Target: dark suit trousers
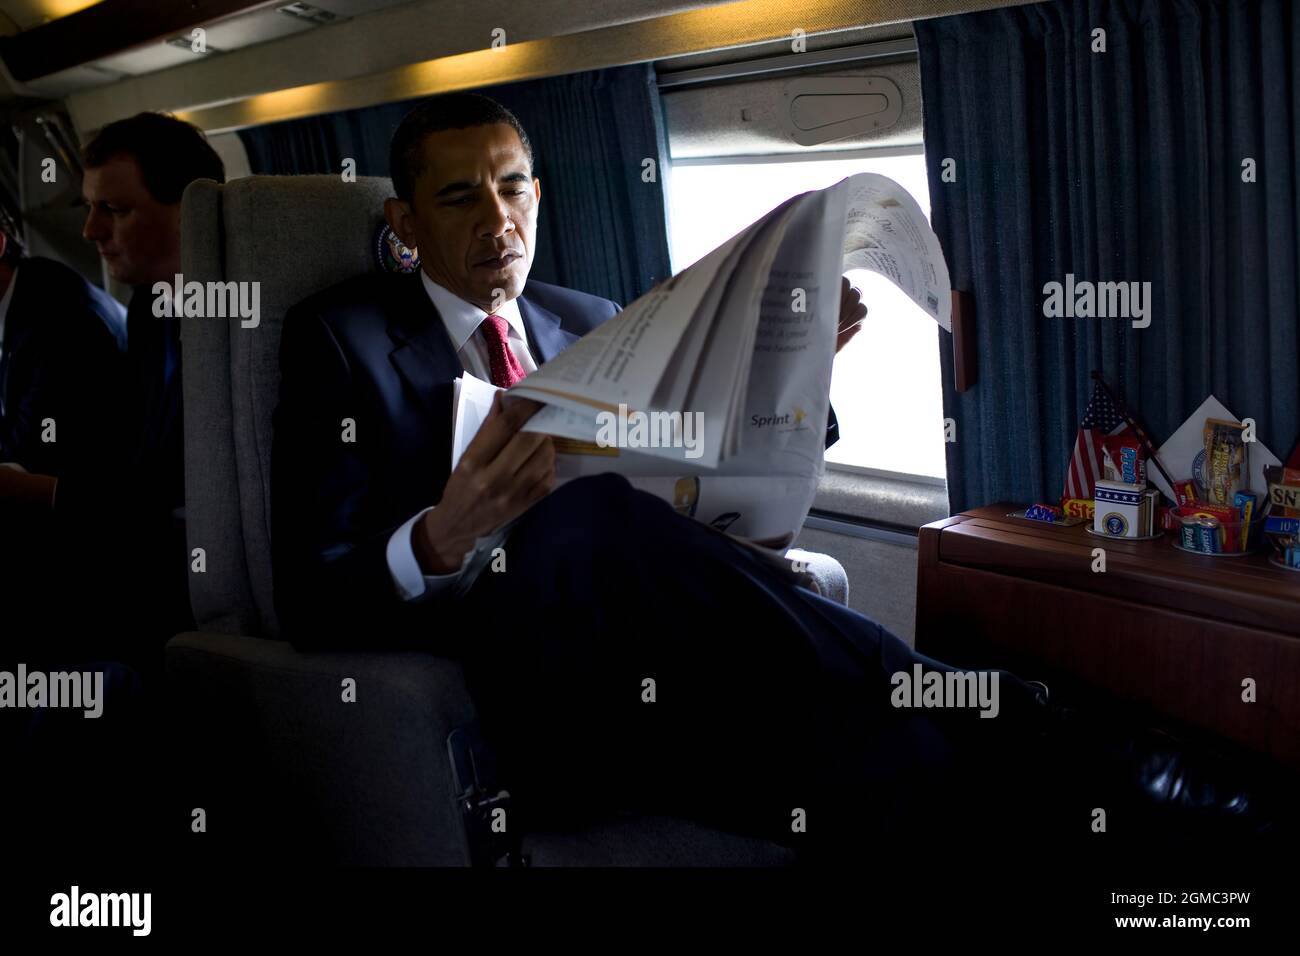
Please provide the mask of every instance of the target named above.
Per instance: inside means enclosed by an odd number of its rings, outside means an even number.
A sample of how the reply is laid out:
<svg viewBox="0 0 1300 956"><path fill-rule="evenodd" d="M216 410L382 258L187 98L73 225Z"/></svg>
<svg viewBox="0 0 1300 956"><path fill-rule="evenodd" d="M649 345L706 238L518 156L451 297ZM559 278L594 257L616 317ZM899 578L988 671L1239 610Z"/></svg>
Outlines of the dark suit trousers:
<svg viewBox="0 0 1300 956"><path fill-rule="evenodd" d="M577 827L611 809L675 815L788 844L843 845L844 840L888 837L909 820L939 831L965 826L982 805L1006 805L1003 793L990 800L987 773L1036 710L1026 685L1002 673L1000 717L980 720L975 711L927 711L892 707L890 675L921 662L927 669L950 669L922 657L874 622L789 581L731 542L612 474L570 482L526 512L505 543L505 571L484 570L462 602L458 647L485 730L499 752L503 779L532 827ZM791 827L801 809L806 816L806 836Z"/></svg>

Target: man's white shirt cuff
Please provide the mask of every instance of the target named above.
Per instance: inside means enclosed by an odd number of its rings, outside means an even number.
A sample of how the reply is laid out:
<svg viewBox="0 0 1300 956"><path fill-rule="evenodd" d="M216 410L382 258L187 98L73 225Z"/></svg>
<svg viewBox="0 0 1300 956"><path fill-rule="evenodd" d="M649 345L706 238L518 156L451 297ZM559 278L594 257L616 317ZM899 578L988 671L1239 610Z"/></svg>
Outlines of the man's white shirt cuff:
<svg viewBox="0 0 1300 956"><path fill-rule="evenodd" d="M442 575L424 575L415 555L411 540L413 527L425 514L434 509L430 507L419 512L397 529L390 538L386 551L387 564L397 592L403 601L411 601L432 596L454 587L462 576L464 569L474 552L468 553L457 571Z"/></svg>

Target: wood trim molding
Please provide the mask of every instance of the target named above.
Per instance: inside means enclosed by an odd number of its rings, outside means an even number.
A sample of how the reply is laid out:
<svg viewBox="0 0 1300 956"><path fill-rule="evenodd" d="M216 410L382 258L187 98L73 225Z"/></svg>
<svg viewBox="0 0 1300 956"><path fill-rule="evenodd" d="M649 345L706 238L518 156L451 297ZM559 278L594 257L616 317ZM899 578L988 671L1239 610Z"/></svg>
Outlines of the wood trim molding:
<svg viewBox="0 0 1300 956"><path fill-rule="evenodd" d="M977 367L975 312L973 296L967 292L953 290L952 295L952 337L954 368L954 388L959 393L967 391L975 385L977 377Z"/></svg>

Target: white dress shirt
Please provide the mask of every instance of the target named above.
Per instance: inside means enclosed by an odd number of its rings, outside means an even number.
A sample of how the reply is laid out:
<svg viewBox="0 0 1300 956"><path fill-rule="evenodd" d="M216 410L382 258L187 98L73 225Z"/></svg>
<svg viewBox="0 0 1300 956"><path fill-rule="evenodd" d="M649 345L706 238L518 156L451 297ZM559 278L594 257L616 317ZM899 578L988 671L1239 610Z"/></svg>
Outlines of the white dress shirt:
<svg viewBox="0 0 1300 956"><path fill-rule="evenodd" d="M482 309L456 296L421 272L424 287L442 319L465 370L485 381L491 382L490 362L486 337L480 326L488 314ZM517 301L513 299L506 302L494 313L509 322L507 344L526 374L536 371L537 365L529 352L525 328Z"/></svg>
<svg viewBox="0 0 1300 956"><path fill-rule="evenodd" d="M475 546L464 558L460 570L444 575L424 575L415 556L411 540L413 526L432 508L427 508L415 515L396 530L388 542L386 555L389 572L399 596L408 601L424 598L454 588L463 591L469 587L490 558L492 550L503 541L510 525L476 541ZM443 321L464 370L485 381L492 381L487 340L481 326L488 313L455 295L431 279L422 271L421 276L425 289ZM529 350L525 329L517 300L509 300L494 313L508 322L507 345L527 375L538 367Z"/></svg>

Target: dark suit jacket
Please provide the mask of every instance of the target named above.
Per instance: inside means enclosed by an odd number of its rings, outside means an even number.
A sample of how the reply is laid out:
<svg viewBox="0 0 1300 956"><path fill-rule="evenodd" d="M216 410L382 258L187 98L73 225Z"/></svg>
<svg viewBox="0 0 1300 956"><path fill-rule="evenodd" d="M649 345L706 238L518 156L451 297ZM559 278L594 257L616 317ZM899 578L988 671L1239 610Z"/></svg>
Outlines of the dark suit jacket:
<svg viewBox="0 0 1300 956"><path fill-rule="evenodd" d="M290 310L285 320L280 353L282 379L279 405L275 413L272 473L273 568L277 611L287 637L300 646L336 646L345 642L401 644L429 640L427 611L398 598L387 566L386 547L393 532L416 513L438 502L450 472L453 380L463 372L462 363L418 275L374 275L359 276L311 297ZM532 280L518 299L530 350L540 366L621 308L610 300ZM345 418L355 423L355 442L342 441Z"/></svg>
<svg viewBox="0 0 1300 956"><path fill-rule="evenodd" d="M178 321L154 318L150 288L136 289L124 322L121 308L66 267L47 260L29 259L21 263L7 321L5 354L13 347L5 390L25 403L19 423L30 423L39 454L41 407L56 406L59 459L19 458L29 470L58 475L54 513L30 521L19 550L36 587L49 588L50 598L34 603L44 651L129 662L147 674L160 665L164 640L193 626L188 597L188 572L183 521L177 513L184 500L179 368L165 384L164 367L169 340L174 355L179 344ZM66 600L68 581L76 581L77 601ZM89 570L86 565L88 549L96 555Z"/></svg>
<svg viewBox="0 0 1300 956"><path fill-rule="evenodd" d="M405 275L371 274L355 277L311 297L289 310L284 323L280 353L282 384L274 421L272 472L273 565L277 611L288 637L317 645L335 644L338 638L387 640L415 628L416 611L396 595L387 566L386 547L393 532L417 512L438 502L450 472L453 381L465 370L418 273ZM531 280L518 300L530 350L539 366L618 311L618 304L591 295ZM355 422L355 443L342 441L345 418Z"/></svg>
<svg viewBox="0 0 1300 956"><path fill-rule="evenodd" d="M179 318L160 318L153 315L153 296L149 285L135 288L126 316L128 346L117 420L106 429L111 438L112 452L88 469L77 469L59 484L56 507L99 510L108 507L142 509L150 515L169 515L184 506L184 456L180 324ZM176 363L169 379L165 374L169 351Z"/></svg>
<svg viewBox="0 0 1300 956"><path fill-rule="evenodd" d="M6 320L0 375L4 410L0 417L0 461L16 461L30 472L58 476L103 456L111 447L124 370L127 333L122 306L70 268L54 260L34 257L20 261ZM54 420L56 442L42 441L43 420Z"/></svg>
<svg viewBox="0 0 1300 956"><path fill-rule="evenodd" d="M147 481L147 499L151 506L169 514L184 507L184 441L179 318L159 318L153 314L153 296L150 287L140 287L135 290L128 311L131 426L133 433L127 447L131 469ZM175 364L170 377L165 374L169 351Z"/></svg>
<svg viewBox="0 0 1300 956"><path fill-rule="evenodd" d="M154 317L151 287L137 287L127 310L128 354L119 414L105 430L111 444L100 459L61 475L56 491L54 514L65 557L72 559L85 549L88 531L92 531L105 556L92 580L86 580L86 606L120 625L120 633L104 634L104 645L119 659L136 661L136 655L147 655L153 667L166 639L194 626L188 595L189 564L184 518L184 454L179 319ZM170 379L165 375L169 351L175 363Z"/></svg>

